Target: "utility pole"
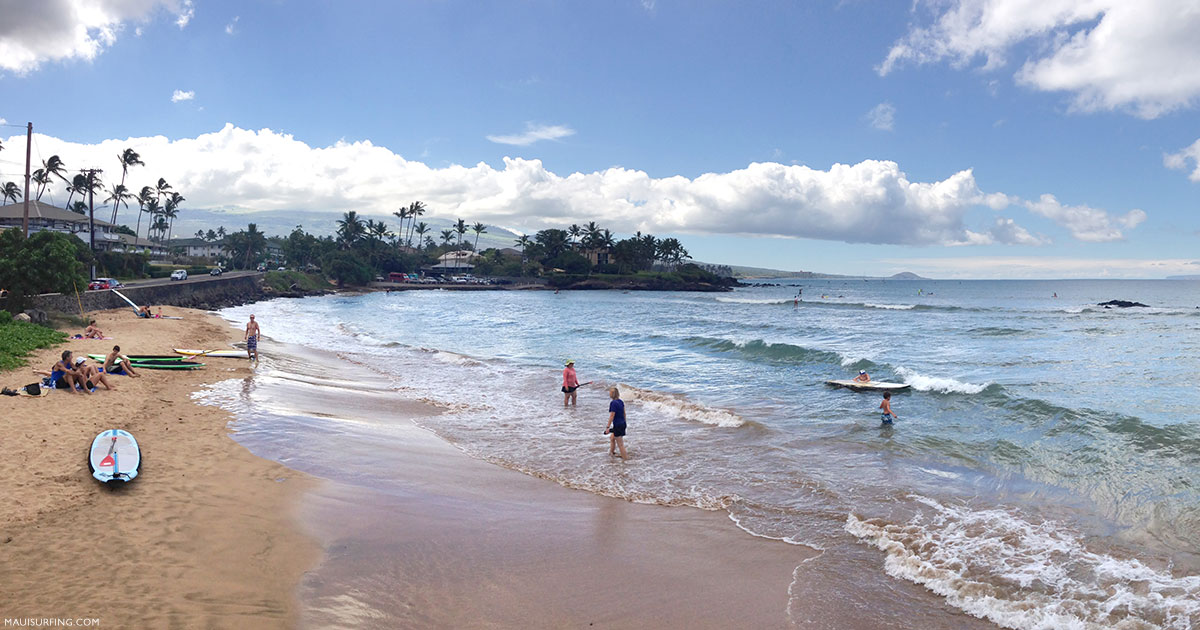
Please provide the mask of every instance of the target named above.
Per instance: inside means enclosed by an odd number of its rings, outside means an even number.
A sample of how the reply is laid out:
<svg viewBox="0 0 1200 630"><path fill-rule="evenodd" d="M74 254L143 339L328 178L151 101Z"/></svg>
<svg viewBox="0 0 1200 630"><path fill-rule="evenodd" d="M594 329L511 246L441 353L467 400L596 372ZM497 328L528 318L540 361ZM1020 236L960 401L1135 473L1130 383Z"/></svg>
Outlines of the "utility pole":
<svg viewBox="0 0 1200 630"><path fill-rule="evenodd" d="M30 121L27 126L27 144L25 174L25 181L23 211L23 224L22 224L24 236L28 239L29 233L29 199L30 177L31 145L33 124Z"/></svg>

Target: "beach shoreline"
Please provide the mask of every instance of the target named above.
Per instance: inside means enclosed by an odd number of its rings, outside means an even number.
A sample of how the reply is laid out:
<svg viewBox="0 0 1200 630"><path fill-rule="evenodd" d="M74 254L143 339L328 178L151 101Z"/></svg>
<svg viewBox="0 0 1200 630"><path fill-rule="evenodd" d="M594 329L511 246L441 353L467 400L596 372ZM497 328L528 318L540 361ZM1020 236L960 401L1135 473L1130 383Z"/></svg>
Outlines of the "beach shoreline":
<svg viewBox="0 0 1200 630"><path fill-rule="evenodd" d="M99 390L91 396L54 391L44 398L0 397L0 417L6 418L5 458L0 459L0 474L9 480L5 501L0 504L0 584L0 616L7 618L97 618L101 627L209 627L213 628L294 627L299 614L294 588L321 553L313 540L302 532L296 514L298 496L315 485L313 480L280 464L255 456L230 438L229 413L193 402L193 393L216 381L252 377L247 361L210 358L205 369L184 372L141 370L142 378L110 377L117 391ZM112 340L68 340L65 344L31 354L28 366L0 374L5 387L17 387L40 380L31 369L48 369L65 348L78 355L105 353L118 343L125 354L170 354L173 347L224 346L241 336L224 321L200 310L165 307L162 312L184 320L137 320L126 308L90 314ZM129 430L139 442L144 457L140 475L126 486L104 487L91 477L85 456L96 433L113 427Z"/></svg>

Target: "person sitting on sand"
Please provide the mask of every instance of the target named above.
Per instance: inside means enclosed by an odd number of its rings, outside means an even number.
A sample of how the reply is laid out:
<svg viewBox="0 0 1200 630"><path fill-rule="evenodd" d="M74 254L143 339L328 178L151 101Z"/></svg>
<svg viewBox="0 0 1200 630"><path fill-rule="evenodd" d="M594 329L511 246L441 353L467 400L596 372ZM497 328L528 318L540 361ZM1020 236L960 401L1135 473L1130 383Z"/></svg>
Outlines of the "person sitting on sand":
<svg viewBox="0 0 1200 630"><path fill-rule="evenodd" d="M90 320L89 323L84 332L84 338L91 339L101 339L104 337L104 333L96 325L96 320Z"/></svg>
<svg viewBox="0 0 1200 630"><path fill-rule="evenodd" d="M861 382L865 383L870 381L870 378L868 374L865 370L860 370L859 375L853 380L857 382Z"/></svg>
<svg viewBox="0 0 1200 630"><path fill-rule="evenodd" d="M573 360L567 360L563 372L563 382L561 390L564 394L564 407L577 404L577 390L580 385L577 378Z"/></svg>
<svg viewBox="0 0 1200 630"><path fill-rule="evenodd" d="M76 371L81 375L89 388L94 388L97 383L104 385L106 390L113 390L113 387L108 383L106 374L100 369L86 362L88 357L80 356L74 359Z"/></svg>
<svg viewBox="0 0 1200 630"><path fill-rule="evenodd" d="M120 347L115 345L112 350L106 357L102 369L106 373L118 375L125 374L135 378L141 377L132 367L130 360L126 357L120 354ZM118 359L121 363L117 364Z"/></svg>
<svg viewBox="0 0 1200 630"><path fill-rule="evenodd" d="M619 447L620 456L623 460L628 459L623 441L626 431L626 419L624 402L620 399L619 390L615 387L609 388L610 401L608 422L604 433L610 436L610 455L615 455Z"/></svg>
<svg viewBox="0 0 1200 630"><path fill-rule="evenodd" d="M49 374L54 388L74 393L76 385L80 387L85 394L90 394L90 387L84 387L87 383L80 372L76 370L73 364L71 351L65 349L61 356L61 360L55 363Z"/></svg>
<svg viewBox="0 0 1200 630"><path fill-rule="evenodd" d="M138 317L143 318L151 318L151 313L149 305L145 305L136 310Z"/></svg>
<svg viewBox="0 0 1200 630"><path fill-rule="evenodd" d="M894 420L898 419L893 412L890 405L891 392L883 392L883 399L879 407L882 411L882 415L881 418L883 423L888 424L892 424Z"/></svg>

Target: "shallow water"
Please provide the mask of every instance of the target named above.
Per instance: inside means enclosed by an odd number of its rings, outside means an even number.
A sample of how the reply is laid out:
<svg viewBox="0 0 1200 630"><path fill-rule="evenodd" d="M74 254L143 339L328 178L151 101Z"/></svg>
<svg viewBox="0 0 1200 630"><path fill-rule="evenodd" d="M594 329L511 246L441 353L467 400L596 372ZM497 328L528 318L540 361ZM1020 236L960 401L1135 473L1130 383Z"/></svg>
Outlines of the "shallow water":
<svg viewBox="0 0 1200 630"><path fill-rule="evenodd" d="M335 379L371 371L370 383L440 403L450 411L423 421L428 429L475 457L572 487L633 501L723 510L746 532L827 551L799 568L790 592L798 600L824 595L811 590L855 574L865 594L903 580L924 587L951 606L1011 628L1187 628L1200 625L1200 426L1193 410L1200 406L1200 281L803 281L804 301L794 303L798 285L743 289L730 293L505 292L469 293L425 291L271 301L222 312L235 322L254 312L272 339L335 352L347 366ZM620 385L628 409L631 462L617 475L610 460L589 456L603 448L607 385ZM879 425L879 395L827 388L825 379L851 377L861 368L875 379L910 383L912 390L895 396L896 426ZM579 409L563 409L558 389L562 361L575 359L581 380L597 382L581 389ZM387 417L324 412L322 430L336 441L339 424L387 425ZM1150 309L1104 309L1094 304L1114 298L1146 302Z"/></svg>

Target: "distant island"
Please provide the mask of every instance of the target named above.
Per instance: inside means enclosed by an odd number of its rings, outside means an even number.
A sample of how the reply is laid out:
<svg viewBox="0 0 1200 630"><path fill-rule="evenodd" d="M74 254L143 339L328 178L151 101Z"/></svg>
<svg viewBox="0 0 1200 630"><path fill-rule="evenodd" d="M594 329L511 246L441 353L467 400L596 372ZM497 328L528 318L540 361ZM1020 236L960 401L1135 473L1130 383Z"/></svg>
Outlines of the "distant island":
<svg viewBox="0 0 1200 630"><path fill-rule="evenodd" d="M1200 280L1200 274L1190 274L1188 275L1176 275L1168 276L1164 279L1171 280Z"/></svg>
<svg viewBox="0 0 1200 630"><path fill-rule="evenodd" d="M902 272L887 277L877 276L833 274L807 271L788 271L775 269L734 265L727 265L737 279L763 279L767 278L778 279L864 279L885 280L889 279L898 280L930 280L911 272ZM713 266L709 264L697 262L701 267Z"/></svg>

